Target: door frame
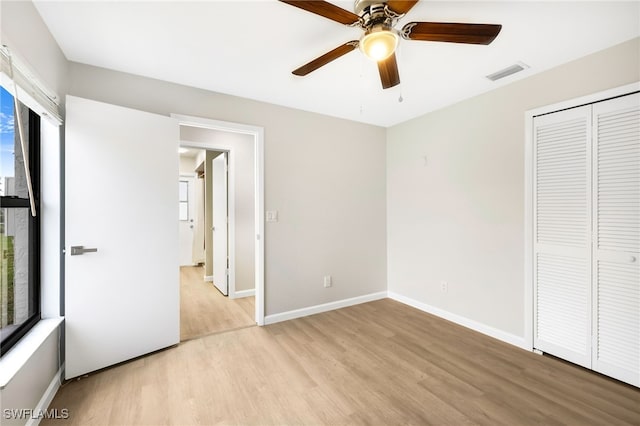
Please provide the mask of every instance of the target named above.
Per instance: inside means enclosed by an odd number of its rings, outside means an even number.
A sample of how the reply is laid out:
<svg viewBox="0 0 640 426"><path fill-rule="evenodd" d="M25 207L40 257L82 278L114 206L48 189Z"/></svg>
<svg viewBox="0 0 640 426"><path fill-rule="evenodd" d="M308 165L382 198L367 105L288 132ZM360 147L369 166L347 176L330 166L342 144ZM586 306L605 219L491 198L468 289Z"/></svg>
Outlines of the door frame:
<svg viewBox="0 0 640 426"><path fill-rule="evenodd" d="M227 295L230 299L234 299L238 297L235 290L235 197L235 156L230 154L235 151L232 146L215 142L203 142L186 141L180 140L180 146L184 147L200 149L207 151L213 151L227 154L227 167L228 171L227 180L227 247L228 266L229 272L227 280ZM205 281L214 283L214 275L205 275ZM213 246L213 234L212 229L205 229L205 234L212 234L211 241ZM208 207L205 198L205 211L212 206L211 202Z"/></svg>
<svg viewBox="0 0 640 426"><path fill-rule="evenodd" d="M252 136L254 140L254 174L255 190L254 194L255 248L255 320L259 326L264 325L265 310L264 301L264 127L171 113L171 117L175 119L179 125L209 129L226 132L243 134ZM201 143L189 141L180 141L180 146L209 150L224 151L229 153L228 165L231 172L228 177L229 205L229 264L230 268L229 283L229 295L232 299L236 297L235 284L235 175L235 157L233 153L234 147L223 143L211 142Z"/></svg>
<svg viewBox="0 0 640 426"><path fill-rule="evenodd" d="M231 151L223 151L211 160L211 168L212 174L211 178L212 186L211 208L212 218L212 230L210 230L213 253L212 259L213 273L213 284L225 295L233 299L237 296L235 289L235 184L231 192L230 176L235 174L235 166L232 170L229 160ZM222 202L217 194L220 188L224 188L225 195L224 199L225 209L225 245L226 252L224 258L224 279L226 289L223 291L216 277L220 277L220 272L216 270L216 264L219 264L220 255L219 248L220 237L215 235L218 234L216 214L216 205ZM216 162L221 156L223 159L223 165L224 185L220 186L216 183L217 179ZM232 228L233 236L229 233Z"/></svg>
<svg viewBox="0 0 640 426"><path fill-rule="evenodd" d="M524 349L534 350L534 285L533 281L534 273L533 249L535 240L533 232L534 222L534 180L533 123L534 117L607 100L640 91L640 81L588 95L549 105L525 111L525 162L524 167L525 171L524 188L525 199L524 204L524 313Z"/></svg>
<svg viewBox="0 0 640 426"><path fill-rule="evenodd" d="M189 221L193 226L193 216L192 216L194 208L192 208L194 203L193 196L195 192L195 180L198 176L194 173L180 172L178 177L179 181L185 179L189 179L188 201L189 205ZM191 247L191 259L193 259L193 251L193 247ZM193 266L193 260L189 264L183 266ZM180 258L183 254L179 252ZM192 239L193 241L193 234Z"/></svg>

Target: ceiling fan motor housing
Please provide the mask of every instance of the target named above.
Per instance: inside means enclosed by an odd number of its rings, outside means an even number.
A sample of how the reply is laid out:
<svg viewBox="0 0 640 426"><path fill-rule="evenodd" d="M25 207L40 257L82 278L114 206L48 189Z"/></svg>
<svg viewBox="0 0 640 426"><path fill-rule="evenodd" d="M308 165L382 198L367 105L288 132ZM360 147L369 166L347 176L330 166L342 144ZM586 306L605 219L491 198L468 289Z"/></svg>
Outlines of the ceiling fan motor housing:
<svg viewBox="0 0 640 426"><path fill-rule="evenodd" d="M389 28L393 27L395 17L389 14L385 3L380 2L380 0L356 0L354 7L355 12L361 19L360 25L366 30L368 30L375 26L376 27L383 26Z"/></svg>
<svg viewBox="0 0 640 426"><path fill-rule="evenodd" d="M379 4L383 4L378 0L355 0L354 5L354 10L357 15L361 16L361 15L365 10L366 9L373 5Z"/></svg>

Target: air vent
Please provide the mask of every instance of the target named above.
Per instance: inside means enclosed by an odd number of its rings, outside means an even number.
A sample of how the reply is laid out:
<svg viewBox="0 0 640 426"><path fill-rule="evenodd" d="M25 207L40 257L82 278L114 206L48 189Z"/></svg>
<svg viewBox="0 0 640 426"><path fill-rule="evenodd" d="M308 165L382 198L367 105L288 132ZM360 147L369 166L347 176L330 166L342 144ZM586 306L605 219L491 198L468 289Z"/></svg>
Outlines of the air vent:
<svg viewBox="0 0 640 426"><path fill-rule="evenodd" d="M529 68L529 66L521 62L517 63L496 72L486 76L486 78L492 81L496 81L506 77L524 70L525 69Z"/></svg>

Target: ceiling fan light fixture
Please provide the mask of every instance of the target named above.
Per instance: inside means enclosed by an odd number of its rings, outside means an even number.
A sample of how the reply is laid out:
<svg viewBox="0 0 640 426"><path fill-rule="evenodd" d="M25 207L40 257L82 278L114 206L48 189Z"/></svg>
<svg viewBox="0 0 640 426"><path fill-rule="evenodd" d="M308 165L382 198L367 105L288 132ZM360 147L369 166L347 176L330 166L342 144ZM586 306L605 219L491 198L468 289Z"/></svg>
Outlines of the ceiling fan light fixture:
<svg viewBox="0 0 640 426"><path fill-rule="evenodd" d="M378 62L387 58L393 54L398 44L399 37L398 37L397 33L390 28L385 26L378 26L370 29L360 38L359 46L362 52L369 58Z"/></svg>

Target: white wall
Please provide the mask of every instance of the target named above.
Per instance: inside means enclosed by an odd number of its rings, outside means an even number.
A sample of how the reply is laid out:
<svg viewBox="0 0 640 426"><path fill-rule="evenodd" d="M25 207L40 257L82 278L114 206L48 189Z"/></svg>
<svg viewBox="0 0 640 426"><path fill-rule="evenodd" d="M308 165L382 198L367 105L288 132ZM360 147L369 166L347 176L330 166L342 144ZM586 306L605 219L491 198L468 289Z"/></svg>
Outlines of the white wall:
<svg viewBox="0 0 640 426"><path fill-rule="evenodd" d="M527 110L634 82L640 79L640 38L622 44L387 129L388 289L413 300L518 337L524 337L524 114ZM448 292L441 292L440 282L448 281Z"/></svg>
<svg viewBox="0 0 640 426"><path fill-rule="evenodd" d="M2 390L0 396L0 422L3 426L24 425L28 419L12 418L5 418L5 409L35 409L45 394L50 384L55 378L55 373L58 369L59 361L58 356L60 328L56 328L44 341L33 355L28 359L23 368L17 372L7 387ZM48 407L44 406L37 409L44 409Z"/></svg>
<svg viewBox="0 0 640 426"><path fill-rule="evenodd" d="M169 83L75 63L70 64L70 94L165 115L174 113L261 126L265 128L265 210L279 210L279 222L265 224L265 313L269 315L386 290L386 258L385 129L381 128ZM323 288L323 276L329 274L334 276L333 288Z"/></svg>
<svg viewBox="0 0 640 426"><path fill-rule="evenodd" d="M61 98L61 104L64 105L64 96L67 89L68 63L31 2L3 0L0 4L0 23L2 43L8 45L12 52L31 68L32 72L50 89L56 92ZM42 165L42 258L42 316L46 318L60 315L60 252L62 237L60 233L60 137L59 129L46 127L43 132ZM56 374L61 361L59 355L59 329L56 328L44 341L15 375L8 385L0 391L0 409L14 408L19 409L34 409L51 383L56 380ZM15 421L3 420L3 424L24 424L24 421Z"/></svg>

